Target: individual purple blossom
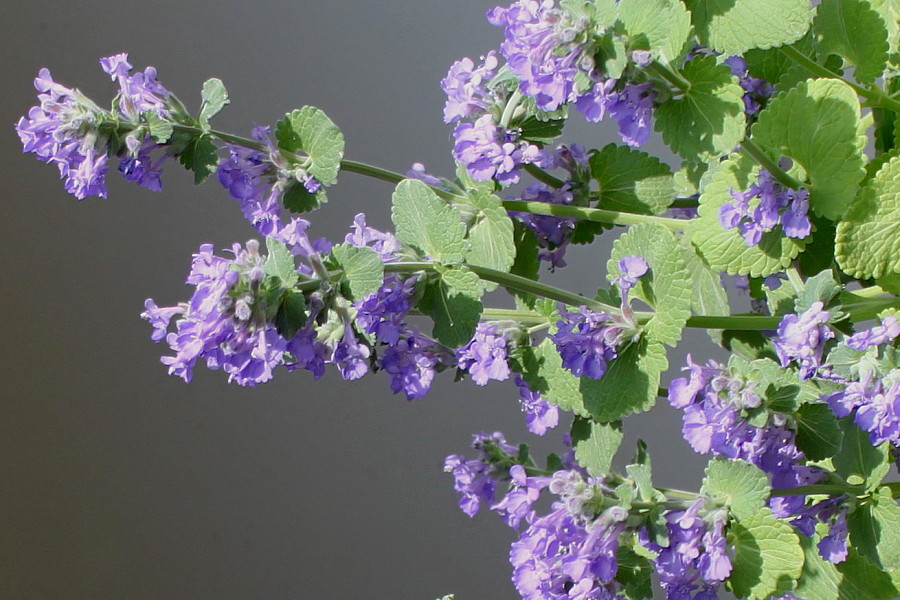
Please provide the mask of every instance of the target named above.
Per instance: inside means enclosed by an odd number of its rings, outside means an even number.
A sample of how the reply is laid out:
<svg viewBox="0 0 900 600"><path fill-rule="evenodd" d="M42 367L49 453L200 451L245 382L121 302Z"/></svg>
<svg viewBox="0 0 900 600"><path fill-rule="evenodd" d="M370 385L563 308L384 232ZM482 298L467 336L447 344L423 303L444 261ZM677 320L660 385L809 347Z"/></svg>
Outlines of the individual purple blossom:
<svg viewBox="0 0 900 600"><path fill-rule="evenodd" d="M456 351L456 357L459 368L468 371L474 382L482 386L487 384L489 380L503 381L509 378L511 372L507 362L507 343L506 338L497 324L480 322L471 341Z"/></svg>
<svg viewBox="0 0 900 600"><path fill-rule="evenodd" d="M167 103L170 92L156 80L157 73L155 67L147 66L143 72L131 73L132 66L128 61L127 52L100 59L101 68L120 86L120 93L117 103L118 108L123 116L133 121L137 119L140 114L148 111L164 117L170 113Z"/></svg>
<svg viewBox="0 0 900 600"><path fill-rule="evenodd" d="M583 376L593 379L600 379L606 372L608 363L618 356L618 349L623 343L634 340L637 334L633 324L622 317L618 317L605 313L596 313L583 306L577 311L571 312L561 308L560 319L557 323L557 332L550 336L556 346L562 360L562 366L577 376Z"/></svg>
<svg viewBox="0 0 900 600"><path fill-rule="evenodd" d="M829 532L827 536L823 537L817 545L821 556L826 560L835 564L843 562L847 558L848 552L847 538L849 533L846 518L848 509L845 507L838 511L834 519L830 524Z"/></svg>
<svg viewBox="0 0 900 600"><path fill-rule="evenodd" d="M453 131L454 143L453 153L455 159L464 165L470 176L477 181L485 181L495 178L502 186L518 183L520 176L519 170L523 165L539 161L542 155L541 150L535 145L518 139L518 131L501 129L494 122L494 117L490 114L485 114L473 122L460 122Z"/></svg>
<svg viewBox="0 0 900 600"><path fill-rule="evenodd" d="M378 253L383 262L389 262L398 258L397 253L400 248L400 243L394 235L388 232L383 232L367 225L365 213L358 213L354 218L352 231L345 236L345 241L357 247L368 247Z"/></svg>
<svg viewBox="0 0 900 600"><path fill-rule="evenodd" d="M440 178L428 173L423 163L415 162L405 174L409 178L417 179L433 187L445 188L445 184Z"/></svg>
<svg viewBox="0 0 900 600"><path fill-rule="evenodd" d="M371 352L369 347L357 339L349 322L344 324L344 336L335 344L331 360L338 368L343 378L350 381L363 377L369 371L368 362Z"/></svg>
<svg viewBox="0 0 900 600"><path fill-rule="evenodd" d="M312 328L314 316L311 314L305 327L299 330L287 344L286 351L291 358L285 360L285 367L290 371L304 369L308 371L317 379L324 375L326 368L326 363L331 353L327 345L318 340L316 331Z"/></svg>
<svg viewBox="0 0 900 600"><path fill-rule="evenodd" d="M649 269L647 262L641 256L631 255L622 258L617 263L619 274L611 281L618 286L622 294L626 295L628 291L637 283L638 279L647 273Z"/></svg>
<svg viewBox="0 0 900 600"><path fill-rule="evenodd" d="M559 414L558 407L544 399L539 392L533 391L528 384L517 373L514 379L520 394L520 405L526 416L526 426L528 430L536 435L543 436L548 430L557 426L559 421Z"/></svg>
<svg viewBox="0 0 900 600"><path fill-rule="evenodd" d="M629 146L636 147L642 146L647 140L650 134L653 102L657 95L649 81L638 85L627 84L615 100L608 107L609 113L617 122L621 139Z"/></svg>
<svg viewBox="0 0 900 600"><path fill-rule="evenodd" d="M389 345L396 345L402 336L407 330L405 320L412 305L412 298L417 280L416 276L403 279L398 276L389 276L375 293L370 294L355 304L357 311L357 324L365 332L374 335L377 340Z"/></svg>
<svg viewBox="0 0 900 600"><path fill-rule="evenodd" d="M170 156L168 152L159 152L160 156L154 159L152 152L161 147L148 136L139 145L137 152L132 155L127 155L120 160L118 170L125 180L135 183L152 191L158 192L162 190L162 183L161 178L163 165Z"/></svg>
<svg viewBox="0 0 900 600"><path fill-rule="evenodd" d="M745 191L729 190L733 201L721 205L719 211L719 221L724 230L738 228L747 246L758 245L763 235L780 224L785 236L796 239L802 239L810 235L812 226L807 214L809 208L808 191L804 189L796 190L783 187L775 181L770 172L764 169L760 169L757 180Z"/></svg>
<svg viewBox="0 0 900 600"><path fill-rule="evenodd" d="M801 379L807 379L815 375L821 365L825 343L835 335L827 325L830 318L830 313L824 309L824 305L821 301L817 301L801 314L788 314L784 316L779 324L777 331L778 336L773 342L778 358L783 368L794 362L799 366Z"/></svg>
<svg viewBox="0 0 900 600"><path fill-rule="evenodd" d="M510 489L500 501L491 506L491 510L497 512L510 528L518 528L520 523L524 520L530 521L535 513L532 505L539 499L541 491L551 482L551 477L528 477L524 467L518 463L509 469L510 480Z"/></svg>
<svg viewBox="0 0 900 600"><path fill-rule="evenodd" d="M859 381L847 382L844 388L825 397L824 400L838 417L845 417L853 413L853 420L860 428L869 433L870 440L875 447L889 440L894 446L900 446L900 376L894 371L880 378L873 370L868 370L860 375Z"/></svg>
<svg viewBox="0 0 900 600"><path fill-rule="evenodd" d="M447 75L441 82L441 87L447 97L444 109L444 123L452 123L476 114L484 114L496 100L487 85L494 76L499 63L496 56L496 52L492 51L482 58L481 63L477 68L471 59L463 58L452 65Z"/></svg>
<svg viewBox="0 0 900 600"><path fill-rule="evenodd" d="M881 324L869 329L855 334L848 338L846 342L849 347L859 351L863 351L871 347L885 344L894 340L900 336L900 323L895 315L889 315L881 318Z"/></svg>

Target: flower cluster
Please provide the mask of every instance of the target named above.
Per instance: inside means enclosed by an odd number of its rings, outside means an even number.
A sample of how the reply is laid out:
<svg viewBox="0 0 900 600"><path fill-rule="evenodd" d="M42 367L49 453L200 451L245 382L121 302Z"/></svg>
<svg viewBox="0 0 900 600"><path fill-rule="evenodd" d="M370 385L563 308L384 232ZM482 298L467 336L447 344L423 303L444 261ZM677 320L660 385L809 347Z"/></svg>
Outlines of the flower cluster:
<svg viewBox="0 0 900 600"><path fill-rule="evenodd" d="M577 311L567 311L564 307L560 308L560 319L557 323L557 332L550 336L554 342L561 357L563 366L577 376L583 376L593 379L599 379L605 374L608 362L617 357L620 346L637 339L639 332L633 318L628 300L629 289L648 271L648 264L639 256L626 256L617 263L621 274L613 280L619 286L622 298L622 315L593 312L583 306Z"/></svg>
<svg viewBox="0 0 900 600"><path fill-rule="evenodd" d="M758 245L764 233L771 231L779 224L787 237L801 239L811 235L811 223L807 215L809 207L808 191L804 189L795 190L783 187L775 181L769 171L760 169L757 181L745 191L730 190L730 194L734 201L723 204L719 211L719 222L725 230L738 228L747 246Z"/></svg>
<svg viewBox="0 0 900 600"><path fill-rule="evenodd" d="M894 314L881 318L881 324L853 335L846 340L846 346L863 353L854 369L855 377L844 378L832 374L832 378L844 383L844 388L828 395L824 399L838 417L853 415L854 422L863 430L868 432L873 445L878 445L890 440L894 447L900 447L900 370L882 363L879 359L879 350L883 351L900 336L900 324Z"/></svg>
<svg viewBox="0 0 900 600"><path fill-rule="evenodd" d="M282 217L284 196L294 186L300 185L307 194L314 194L321 188L321 184L300 166L291 163L282 155L269 136L270 128L259 125L252 130L251 137L264 147L265 151L232 144L228 144L228 156L221 159L217 169L218 180L234 199L238 200L244 216L261 234L290 244L290 227L297 226L290 221L286 222Z"/></svg>
<svg viewBox="0 0 900 600"><path fill-rule="evenodd" d="M641 146L649 136L653 102L656 95L650 82L636 84L624 83L601 74L595 59L598 49L596 35L598 27L587 14L576 9L574 4L557 6L554 0L522 0L505 7L497 7L488 12L488 22L504 29L505 39L500 48L512 72L518 76L520 92L534 100L537 107L544 111L553 111L570 102L591 122L600 122L608 113L618 121L620 137L627 145Z"/></svg>
<svg viewBox="0 0 900 600"><path fill-rule="evenodd" d="M460 494L459 507L467 515L472 517L479 512L482 504L490 505L494 504L497 481L513 462L512 458L518 450L507 443L502 433L496 432L490 435L482 433L474 436L471 447L480 452L480 457L470 460L460 455L450 455L445 459L444 471L452 474L454 478L454 490Z"/></svg>
<svg viewBox="0 0 900 600"><path fill-rule="evenodd" d="M783 317L777 329L777 338L772 341L781 364L784 368L793 362L798 364L801 379L807 379L815 375L821 365L825 344L828 340L833 338L834 334L827 324L830 319L830 313L824 309L824 305L821 301L817 301L801 314L788 314Z"/></svg>
<svg viewBox="0 0 900 600"><path fill-rule="evenodd" d="M774 489L788 489L820 482L826 475L820 469L807 465L804 454L796 445L796 434L786 416L779 413L770 412L763 426L752 425L747 419L748 411L763 406L755 381L747 379L712 361L702 365L688 359L689 377L674 379L669 388L669 402L674 407L683 410L683 436L696 452L743 460L755 465L770 476ZM788 518L805 535L812 536L817 521L832 523L829 540L819 547L822 557L838 563L847 556L834 551L835 545L846 542L846 530L841 530L841 522L834 520L836 501L822 502L808 506L804 495L773 497L769 504L775 517Z"/></svg>
<svg viewBox="0 0 900 600"><path fill-rule="evenodd" d="M107 197L106 176L111 148L111 134L124 135L119 170L124 178L155 191L161 190L160 173L166 153L154 161L150 153L158 147L143 121L145 114L151 113L159 117L166 117L170 111L168 100L170 94L156 79L156 71L152 66L133 75L125 53L100 59L101 68L121 87L114 106L119 110L115 115L104 111L79 91L54 82L48 69L41 69L34 83L38 93L39 105L31 108L27 118L21 118L15 126L26 152L34 153L40 160L57 165L68 192L80 199L90 196ZM113 124L121 131L110 129Z"/></svg>

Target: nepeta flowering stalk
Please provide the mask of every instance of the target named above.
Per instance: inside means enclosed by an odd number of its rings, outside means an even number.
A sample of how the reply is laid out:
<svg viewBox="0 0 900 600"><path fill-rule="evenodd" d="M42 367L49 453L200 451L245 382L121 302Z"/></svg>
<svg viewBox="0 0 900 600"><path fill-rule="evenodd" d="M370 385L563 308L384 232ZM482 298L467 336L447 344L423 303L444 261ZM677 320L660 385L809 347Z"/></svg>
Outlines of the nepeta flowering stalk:
<svg viewBox="0 0 900 600"><path fill-rule="evenodd" d="M125 130L123 147L119 151L122 158L119 169L125 179L158 192L161 188L160 176L162 163L168 154L154 161L149 154L159 146L152 140L144 118L148 113L164 119L171 113L168 101L170 94L156 79L156 71L152 66L133 75L125 53L100 59L101 66L121 88L114 105L115 113L105 112L78 90L54 82L48 69L42 69L35 81L39 105L31 108L27 118L21 118L15 127L26 152L32 152L45 162L56 164L65 181L65 189L79 199L94 195L103 197L107 195L105 180L111 148L111 135L119 135L116 128Z"/></svg>
<svg viewBox="0 0 900 600"><path fill-rule="evenodd" d="M764 233L771 231L780 224L785 235L790 238L801 239L811 235L811 225L807 213L809 208L808 193L805 189L795 190L783 187L775 181L769 171L760 169L757 181L744 192L733 190L729 191L734 202L724 204L720 207L719 220L723 228L727 230L738 228L747 246L758 245Z"/></svg>

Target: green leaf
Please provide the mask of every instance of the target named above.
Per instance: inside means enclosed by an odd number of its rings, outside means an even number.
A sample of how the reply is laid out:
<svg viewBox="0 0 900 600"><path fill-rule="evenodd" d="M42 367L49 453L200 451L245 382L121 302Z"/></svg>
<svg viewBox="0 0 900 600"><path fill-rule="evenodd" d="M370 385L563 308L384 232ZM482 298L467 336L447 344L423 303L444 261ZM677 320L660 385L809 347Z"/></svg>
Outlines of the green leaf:
<svg viewBox="0 0 900 600"><path fill-rule="evenodd" d="M635 149L610 143L602 149L593 153L590 158L591 176L599 185L599 208L610 210L652 215L663 213L674 199L674 180L670 168L657 158Z"/></svg>
<svg viewBox="0 0 900 600"><path fill-rule="evenodd" d="M395 226L397 239L414 248L423 256L445 263L462 262L465 245L466 228L456 210L438 197L436 193L422 181L407 179L398 184L393 194L392 219Z"/></svg>
<svg viewBox="0 0 900 600"><path fill-rule="evenodd" d="M835 456L840 450L842 446L843 433L833 412L826 404L813 403L801 405L794 415L797 428L796 444L799 449L804 452L807 459L817 461Z"/></svg>
<svg viewBox="0 0 900 600"><path fill-rule="evenodd" d="M216 172L218 160L217 149L210 135L204 134L190 141L184 149L179 153L179 160L184 167L194 172L194 178L195 184L199 184L212 174Z"/></svg>
<svg viewBox="0 0 900 600"><path fill-rule="evenodd" d="M795 302L794 311L797 315L809 309L816 302L822 302L825 307L828 307L831 302L840 292L844 288L835 280L831 271L827 270L807 279L802 290L798 294Z"/></svg>
<svg viewBox="0 0 900 600"><path fill-rule="evenodd" d="M696 249L686 238L682 238L682 245L687 269L691 277L692 286L691 309L694 314L718 316L730 315L730 308L727 293L722 283L719 272L713 270L698 253Z"/></svg>
<svg viewBox="0 0 900 600"><path fill-rule="evenodd" d="M522 363L522 371L523 377L534 391L538 392L549 402L556 405L563 410L571 412L578 416L586 418L590 415L585 407L579 387L580 379L562 366L559 354L551 339L545 338L539 345L528 349L523 354Z"/></svg>
<svg viewBox="0 0 900 600"><path fill-rule="evenodd" d="M595 477L601 477L610 473L613 459L623 439L622 427L621 422L599 423L593 420L576 417L572 425L571 434L576 458L579 464L587 469L590 474Z"/></svg>
<svg viewBox="0 0 900 600"><path fill-rule="evenodd" d="M851 206L843 220L838 223L836 242L836 254L839 265L845 273L858 278L879 278L900 272L900 155L892 159L880 169L873 179L869 180Z"/></svg>
<svg viewBox="0 0 900 600"><path fill-rule="evenodd" d="M707 494L720 505L727 506L732 514L740 521L758 514L766 504L771 490L766 474L754 465L741 460L734 460L717 456L710 461L705 471L706 476L701 487L701 494Z"/></svg>
<svg viewBox="0 0 900 600"><path fill-rule="evenodd" d="M806 241L785 237L779 227L765 233L757 246L747 246L737 227L726 231L718 220L721 206L734 200L730 192L747 190L758 178L759 167L747 156L735 153L731 155L716 172L700 197L699 216L690 230L691 240L702 256L713 269L756 277L766 276L784 270L801 251Z"/></svg>
<svg viewBox="0 0 900 600"><path fill-rule="evenodd" d="M464 260L469 264L490 268L502 272L508 272L515 262L516 252L513 222L502 207L502 201L494 194L476 191L470 193L470 198L476 211L475 220L468 233L469 247ZM496 288L496 283L489 288Z"/></svg>
<svg viewBox="0 0 900 600"><path fill-rule="evenodd" d="M662 502L666 500L665 495L654 487L652 481L652 470L650 464L631 464L626 467L626 472L628 476L634 483L638 491L638 496L641 501L650 502Z"/></svg>
<svg viewBox="0 0 900 600"><path fill-rule="evenodd" d="M171 122L161 117L156 113L152 111L148 111L142 114L146 120L150 135L157 144L164 144L169 141L173 133L174 129Z"/></svg>
<svg viewBox="0 0 900 600"><path fill-rule="evenodd" d="M731 524L728 534L729 543L734 546L733 570L727 582L728 586L736 596L752 600L782 594L790 590L800 575L804 562L804 554L793 528L790 524L774 517L768 508L764 508Z"/></svg>
<svg viewBox="0 0 900 600"><path fill-rule="evenodd" d="M628 35L631 39L629 45L632 49L637 48L649 50L654 58L664 63L676 64L685 55L691 29L690 15L680 0L619 0L619 18L623 24Z"/></svg>
<svg viewBox="0 0 900 600"><path fill-rule="evenodd" d="M820 536L808 537L802 535L800 541L805 554L805 560L801 576L797 586L793 593L804 600L894 600L900 593L891 581L891 577L860 556L855 549L851 547L846 560L838 564L833 564L821 558L817 546Z"/></svg>
<svg viewBox="0 0 900 600"><path fill-rule="evenodd" d="M335 260L338 268L343 271L343 279L349 287L351 300L360 300L364 297L378 290L384 279L384 266L377 252L368 247L357 247L347 243L332 248L332 256Z"/></svg>
<svg viewBox="0 0 900 600"><path fill-rule="evenodd" d="M642 223L632 227L615 242L607 266L607 276L610 281L619 273L617 262L624 257L634 255L642 257L649 266L649 272L640 278L637 285L630 291L630 295L647 303L656 313L643 327L645 335L651 343L664 343L673 347L681 337L682 330L690 314L692 293L691 276L684 261L684 253L679 239L670 231L663 226L651 223Z"/></svg>
<svg viewBox="0 0 900 600"><path fill-rule="evenodd" d="M652 581L653 567L647 558L640 556L631 548L625 545L620 545L616 556L618 568L614 579L621 585L619 592L628 600L647 600L653 597Z"/></svg>
<svg viewBox="0 0 900 600"><path fill-rule="evenodd" d="M867 489L871 490L878 486L889 471L892 464L889 447L891 442L885 442L875 448L872 444L867 433L861 429L848 417L839 421L843 436L841 450L831 459L836 471L844 477L850 484L865 484Z"/></svg>
<svg viewBox="0 0 900 600"><path fill-rule="evenodd" d="M551 144L562 135L563 127L565 124L565 119L555 119L543 121L534 116L529 116L517 125L520 130L520 138L534 143L543 144Z"/></svg>
<svg viewBox="0 0 900 600"><path fill-rule="evenodd" d="M870 83L880 76L885 67L889 48L888 33L885 23L881 16L867 0L824 0L818 5L814 26L820 40L819 52L823 55L829 53L837 54L855 66L854 79L861 83Z"/></svg>
<svg viewBox="0 0 900 600"><path fill-rule="evenodd" d="M307 154L311 163L305 170L324 186L331 186L336 180L344 150L344 137L340 130L322 110L311 106L305 106L288 114L276 124L276 136L279 148L294 153L301 152Z"/></svg>
<svg viewBox="0 0 900 600"><path fill-rule="evenodd" d="M900 296L900 272L894 272L881 277L877 279L876 283L883 289L896 296Z"/></svg>
<svg viewBox="0 0 900 600"><path fill-rule="evenodd" d="M428 285L419 306L434 320L433 336L442 343L451 347L463 346L470 341L473 336L483 308L481 301L482 290L478 276L462 266L453 268L443 268L439 270L439 280Z"/></svg>
<svg viewBox="0 0 900 600"><path fill-rule="evenodd" d="M302 292L292 289L286 291L278 308L275 318L275 325L278 333L288 340L294 337L297 331L305 325L307 321L307 316L305 298Z"/></svg>
<svg viewBox="0 0 900 600"><path fill-rule="evenodd" d="M598 380L582 377L579 384L579 388L585 407L596 420L605 422L618 420L630 414L647 411L655 404L659 386L660 374L669 367L664 347L659 342L651 342L646 338L641 338L638 342L632 343L615 359L609 363L606 373Z"/></svg>
<svg viewBox="0 0 900 600"><path fill-rule="evenodd" d="M666 144L683 158L708 160L726 154L735 148L745 135L745 118L743 98L743 90L727 65L717 63L713 56L699 56L686 63L680 74L690 83L690 87L681 96L674 96L658 106L655 112L655 129L661 133Z"/></svg>
<svg viewBox="0 0 900 600"><path fill-rule="evenodd" d="M294 180L287 188L282 197L282 204L288 210L295 213L303 213L312 211L317 209L327 202L327 196L324 187L320 187L315 193L311 193L300 183Z"/></svg>
<svg viewBox="0 0 900 600"><path fill-rule="evenodd" d="M804 250L798 257L798 267L801 274L807 276L811 276L824 270L830 269L835 257L835 247L836 225L830 220L809 214L813 227L813 233Z"/></svg>
<svg viewBox="0 0 900 600"><path fill-rule="evenodd" d="M809 27L810 10L808 0L685 0L691 12L696 32L700 42L725 55L739 55L752 48L768 48L790 44L803 37Z"/></svg>
<svg viewBox="0 0 900 600"><path fill-rule="evenodd" d="M887 571L900 569L900 508L892 496L890 488L885 486L860 503L853 512L848 515L848 524L851 543L860 553L881 569Z"/></svg>
<svg viewBox="0 0 900 600"><path fill-rule="evenodd" d="M230 103L226 89L222 81L216 78L211 78L204 83L201 95L202 103L198 119L200 123L204 128L208 127L210 119L221 111L224 106Z"/></svg>
<svg viewBox="0 0 900 600"><path fill-rule="evenodd" d="M865 175L863 152L867 138L860 134L860 105L856 93L844 82L834 79L809 79L772 98L751 129L754 138L776 160L785 155L802 167L810 182L810 206L816 214L836 221L842 216L856 195L858 186Z"/></svg>
<svg viewBox="0 0 900 600"><path fill-rule="evenodd" d="M263 267L265 273L280 280L282 287L288 289L293 287L299 280L299 276L297 272L293 256L288 248L284 243L267 236L266 241L268 255Z"/></svg>

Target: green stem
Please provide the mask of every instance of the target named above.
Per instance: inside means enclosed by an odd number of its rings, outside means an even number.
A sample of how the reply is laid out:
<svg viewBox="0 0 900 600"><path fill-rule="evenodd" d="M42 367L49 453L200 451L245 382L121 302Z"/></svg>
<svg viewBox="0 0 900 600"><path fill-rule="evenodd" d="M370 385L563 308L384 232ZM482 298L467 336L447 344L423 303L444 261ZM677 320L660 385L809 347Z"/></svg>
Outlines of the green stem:
<svg viewBox="0 0 900 600"><path fill-rule="evenodd" d="M848 291L848 294L851 294L856 297L861 298L876 298L879 296L886 295L889 293L877 285L866 287L858 290Z"/></svg>
<svg viewBox="0 0 900 600"><path fill-rule="evenodd" d="M900 112L900 101L888 96L881 89L864 87L850 81L824 67L791 46L783 46L778 49L788 57L814 74L820 77L840 80L849 86L860 96L869 101L870 105L889 109L895 112Z"/></svg>
<svg viewBox="0 0 900 600"><path fill-rule="evenodd" d="M686 324L687 327L707 329L751 330L756 331L775 330L780 322L781 317L774 317L751 315L713 316L701 315L696 315L689 318ZM651 315L654 313L638 313L639 322L647 314Z"/></svg>
<svg viewBox="0 0 900 600"><path fill-rule="evenodd" d="M794 289L795 293L798 294L804 289L804 283L801 276L795 267L791 266L792 267L787 268L785 272L787 275L789 281Z"/></svg>
<svg viewBox="0 0 900 600"><path fill-rule="evenodd" d="M803 186L803 183L794 178L787 173L758 146L751 139L745 139L741 145L744 151L761 166L771 173L774 178L785 187L797 189Z"/></svg>
<svg viewBox="0 0 900 600"><path fill-rule="evenodd" d="M819 484L815 485L800 486L789 489L773 489L770 495L780 497L798 495L822 495L835 496L843 494L847 494L856 496L865 493L865 488L858 486L851 486L836 484Z"/></svg>
<svg viewBox="0 0 900 600"><path fill-rule="evenodd" d="M696 493L675 489L658 487L655 488L667 496L689 500L695 500L700 496Z"/></svg>
<svg viewBox="0 0 900 600"><path fill-rule="evenodd" d="M484 320L495 321L515 321L520 323L541 324L548 323L549 319L544 315L531 311L526 311L510 309L488 308L482 311L482 316Z"/></svg>
<svg viewBox="0 0 900 600"><path fill-rule="evenodd" d="M564 181L557 178L531 163L523 165L524 170L527 172L540 182L556 189L561 188L565 183Z"/></svg>
<svg viewBox="0 0 900 600"><path fill-rule="evenodd" d="M682 93L686 93L691 88L691 82L686 79L678 73L672 70L666 66L655 61L644 67L646 70L666 80Z"/></svg>
<svg viewBox="0 0 900 600"><path fill-rule="evenodd" d="M681 231L685 230L689 221L669 218L635 214L594 208L590 208L541 202L531 202L516 200L504 200L503 205L506 210L511 211L570 218L616 225L634 225L646 222L656 223L675 231Z"/></svg>
<svg viewBox="0 0 900 600"><path fill-rule="evenodd" d="M519 89L517 87L508 100L500 119L499 127L505 130L508 126L523 96Z"/></svg>
<svg viewBox="0 0 900 600"><path fill-rule="evenodd" d="M347 160L342 160L340 168L344 171L359 174L390 183L397 184L408 177L392 171L367 164L359 162Z"/></svg>

